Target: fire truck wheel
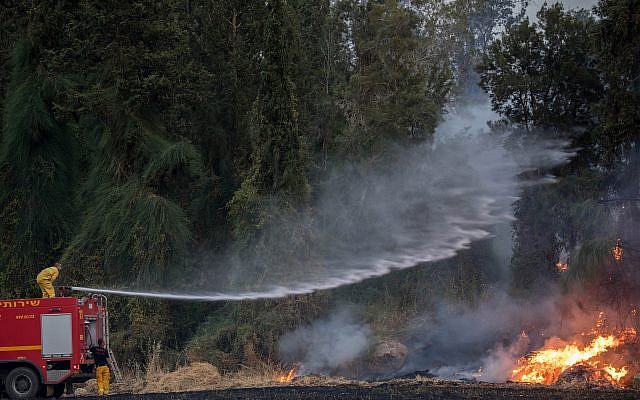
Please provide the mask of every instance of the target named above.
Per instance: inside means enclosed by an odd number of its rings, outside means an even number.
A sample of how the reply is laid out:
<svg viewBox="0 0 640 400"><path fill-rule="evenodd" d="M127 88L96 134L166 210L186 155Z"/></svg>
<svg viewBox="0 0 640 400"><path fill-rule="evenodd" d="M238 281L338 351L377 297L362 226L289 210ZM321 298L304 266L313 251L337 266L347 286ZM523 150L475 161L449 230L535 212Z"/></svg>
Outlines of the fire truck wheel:
<svg viewBox="0 0 640 400"><path fill-rule="evenodd" d="M5 388L9 397L13 399L28 399L35 398L39 392L40 384L39 378L32 369L25 367L20 367L12 370L7 376L5 383Z"/></svg>

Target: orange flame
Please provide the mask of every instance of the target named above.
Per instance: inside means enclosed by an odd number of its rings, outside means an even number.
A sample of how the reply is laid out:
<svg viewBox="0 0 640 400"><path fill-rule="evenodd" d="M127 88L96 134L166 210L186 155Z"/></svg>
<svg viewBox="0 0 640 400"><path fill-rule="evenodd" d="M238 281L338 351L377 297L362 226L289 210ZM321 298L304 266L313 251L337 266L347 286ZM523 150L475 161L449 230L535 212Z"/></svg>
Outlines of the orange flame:
<svg viewBox="0 0 640 400"><path fill-rule="evenodd" d="M622 368L618 369L610 365L606 365L603 369L615 382L611 382L614 383L619 383L622 378L627 375L628 371L627 367L623 366Z"/></svg>
<svg viewBox="0 0 640 400"><path fill-rule="evenodd" d="M564 262L565 263L558 261L556 264L556 268L561 272L566 272L568 269L568 263Z"/></svg>
<svg viewBox="0 0 640 400"><path fill-rule="evenodd" d="M296 363L289 371L280 375L276 376L276 381L282 383L287 383L292 382L298 372L299 364Z"/></svg>
<svg viewBox="0 0 640 400"><path fill-rule="evenodd" d="M512 380L522 382L545 384L553 384L564 371L577 364L585 364L603 371L608 375L607 379L612 383L617 384L628 373L628 369L624 367L617 369L609 364L604 367L598 367L599 361L593 358L607 351L617 347L631 337L636 336L636 331L632 329L627 329L617 336L612 335L595 337L587 346L581 347L577 343L568 344L561 348L551 348L537 351L528 356L519 359L517 368L512 371Z"/></svg>
<svg viewBox="0 0 640 400"><path fill-rule="evenodd" d="M623 256L624 252L622 245L622 243L620 239L618 239L615 246L611 250L613 257L616 262L618 262L622 261Z"/></svg>

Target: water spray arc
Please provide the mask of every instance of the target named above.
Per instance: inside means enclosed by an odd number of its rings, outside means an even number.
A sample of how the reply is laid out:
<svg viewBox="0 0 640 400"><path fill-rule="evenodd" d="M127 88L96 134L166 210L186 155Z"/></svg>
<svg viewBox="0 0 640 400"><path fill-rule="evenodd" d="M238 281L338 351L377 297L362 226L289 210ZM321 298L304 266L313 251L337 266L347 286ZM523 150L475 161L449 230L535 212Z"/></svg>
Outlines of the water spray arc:
<svg viewBox="0 0 640 400"><path fill-rule="evenodd" d="M261 292L248 292L226 293L212 292L214 293L189 294L168 292L142 291L118 289L95 288L70 286L71 291L117 295L135 297L140 297L173 300L202 301L236 301L262 299L268 299L285 297L289 295L309 293L312 291L301 291L297 292L284 289Z"/></svg>
<svg viewBox="0 0 640 400"><path fill-rule="evenodd" d="M111 288L73 287L75 291L164 299L200 301L233 301L280 298L340 287L425 263L451 258L475 242L492 236L490 227L513 220L512 204L518 197L523 186L553 182L551 177L537 175L536 181L523 181L522 172L534 169L543 169L567 162L575 154L559 141L539 141L514 148L504 136L489 133L485 122L495 118L488 104L460 109L438 128L433 142L395 149L385 162L385 168L370 168L349 164L335 166L317 193L312 215L285 215L281 226L287 226L283 231L300 232L313 239L305 244L304 256L287 258L288 249L271 248L262 256L221 257L198 265L204 289L182 284L189 289L147 290L136 288ZM275 229L264 234L273 243L287 243L290 238ZM274 209L272 215L282 215L284 210Z"/></svg>

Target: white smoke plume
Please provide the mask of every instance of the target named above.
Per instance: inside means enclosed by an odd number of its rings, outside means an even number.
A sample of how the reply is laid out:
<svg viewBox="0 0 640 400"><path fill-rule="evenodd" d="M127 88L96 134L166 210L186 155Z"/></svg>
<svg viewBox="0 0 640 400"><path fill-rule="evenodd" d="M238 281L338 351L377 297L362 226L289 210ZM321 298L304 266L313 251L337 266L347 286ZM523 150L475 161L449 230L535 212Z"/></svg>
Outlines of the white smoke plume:
<svg viewBox="0 0 640 400"><path fill-rule="evenodd" d="M302 374L315 373L328 374L340 368L346 368L347 364L361 356L367 350L372 338L372 330L366 325L362 324L355 318L355 314L349 309L341 309L327 318L318 320L308 326L301 327L283 336L279 342L280 359L286 362L301 362L301 367L297 373Z"/></svg>

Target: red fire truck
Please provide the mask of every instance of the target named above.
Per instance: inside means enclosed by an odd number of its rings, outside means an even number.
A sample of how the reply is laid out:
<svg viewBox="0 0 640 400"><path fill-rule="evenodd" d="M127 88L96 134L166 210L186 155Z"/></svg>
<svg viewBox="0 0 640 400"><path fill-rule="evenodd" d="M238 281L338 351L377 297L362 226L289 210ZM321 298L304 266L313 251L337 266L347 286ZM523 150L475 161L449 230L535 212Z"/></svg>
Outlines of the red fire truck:
<svg viewBox="0 0 640 400"><path fill-rule="evenodd" d="M51 396L60 397L66 390L68 394L73 392L73 382L83 382L93 377L93 361L90 357L89 347L97 345L97 339L103 337L108 347L108 326L107 299L102 295L90 295L82 298L65 297L34 299L0 300L0 393L4 392L12 399L26 399L42 396Z"/></svg>

